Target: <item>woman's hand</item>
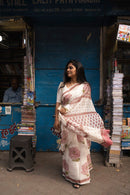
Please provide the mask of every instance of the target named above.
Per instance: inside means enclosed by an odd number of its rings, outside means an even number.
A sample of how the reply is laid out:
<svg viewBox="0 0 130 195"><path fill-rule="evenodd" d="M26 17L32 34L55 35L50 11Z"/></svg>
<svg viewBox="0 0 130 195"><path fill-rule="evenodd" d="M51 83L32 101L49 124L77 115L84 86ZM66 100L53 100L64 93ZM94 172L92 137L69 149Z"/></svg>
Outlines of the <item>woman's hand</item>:
<svg viewBox="0 0 130 195"><path fill-rule="evenodd" d="M58 130L60 130L60 125L58 117L59 113L58 107L60 106L60 103L57 102L56 104L55 111L55 121L53 127Z"/></svg>
<svg viewBox="0 0 130 195"><path fill-rule="evenodd" d="M57 121L56 119L53 127L58 130L60 130L60 124L58 118Z"/></svg>
<svg viewBox="0 0 130 195"><path fill-rule="evenodd" d="M65 108L61 106L60 110L59 111L60 113L64 115L66 113L66 109Z"/></svg>

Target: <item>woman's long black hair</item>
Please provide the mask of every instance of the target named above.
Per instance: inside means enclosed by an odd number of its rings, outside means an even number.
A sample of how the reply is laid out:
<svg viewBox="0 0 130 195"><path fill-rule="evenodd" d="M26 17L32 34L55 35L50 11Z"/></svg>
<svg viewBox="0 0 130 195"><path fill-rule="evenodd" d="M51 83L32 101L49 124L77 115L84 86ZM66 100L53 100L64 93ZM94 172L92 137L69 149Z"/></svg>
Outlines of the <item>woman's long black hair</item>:
<svg viewBox="0 0 130 195"><path fill-rule="evenodd" d="M87 82L85 75L84 69L83 66L79 61L75 60L69 60L65 68L64 75L64 84L70 81L71 79L72 78L68 77L67 72L68 65L71 63L76 67L77 81L77 82L81 84L82 83Z"/></svg>

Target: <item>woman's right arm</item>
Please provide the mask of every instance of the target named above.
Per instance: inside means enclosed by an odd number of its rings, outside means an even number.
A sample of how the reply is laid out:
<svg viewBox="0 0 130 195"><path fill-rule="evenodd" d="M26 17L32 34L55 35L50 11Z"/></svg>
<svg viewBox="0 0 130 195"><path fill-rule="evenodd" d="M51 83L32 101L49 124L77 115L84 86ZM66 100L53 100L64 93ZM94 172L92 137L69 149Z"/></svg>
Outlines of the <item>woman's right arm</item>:
<svg viewBox="0 0 130 195"><path fill-rule="evenodd" d="M59 116L59 111L61 114L65 114L66 110L61 106L61 101L63 90L62 89L64 88L61 88L61 85L63 85L63 83L62 81L59 85L57 92L57 97L55 111L55 117L54 128L56 129L60 129Z"/></svg>
<svg viewBox="0 0 130 195"><path fill-rule="evenodd" d="M58 108L60 105L60 103L58 102L56 103L55 112L55 117L54 128L58 130L60 129L59 118L58 119L59 112Z"/></svg>

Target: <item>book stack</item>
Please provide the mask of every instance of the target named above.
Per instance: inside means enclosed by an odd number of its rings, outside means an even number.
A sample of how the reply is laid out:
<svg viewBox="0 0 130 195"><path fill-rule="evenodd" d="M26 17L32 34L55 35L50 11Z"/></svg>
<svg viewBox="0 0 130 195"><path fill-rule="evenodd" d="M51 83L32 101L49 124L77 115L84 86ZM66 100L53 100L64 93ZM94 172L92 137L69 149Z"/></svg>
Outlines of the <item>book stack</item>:
<svg viewBox="0 0 130 195"><path fill-rule="evenodd" d="M36 120L36 116L35 107L33 106L21 106L21 115L22 113L21 118L21 122L24 123L28 124L28 123L33 125L34 123L35 125Z"/></svg>
<svg viewBox="0 0 130 195"><path fill-rule="evenodd" d="M122 150L130 150L130 139L128 138L129 139L124 138L126 139L122 139L122 145L121 143L122 147Z"/></svg>
<svg viewBox="0 0 130 195"><path fill-rule="evenodd" d="M25 55L24 58L24 90L23 101L23 105L27 105L27 91L28 93L27 82L28 75L27 68L27 63L28 65L27 61L27 57Z"/></svg>
<svg viewBox="0 0 130 195"><path fill-rule="evenodd" d="M121 142L122 140L121 147L122 145L122 150L130 150L130 118L126 118L128 119L123 119L123 125L121 137L122 138Z"/></svg>
<svg viewBox="0 0 130 195"><path fill-rule="evenodd" d="M105 96L106 98L106 104L104 106L104 125L106 129L111 129L111 86L110 79L107 79L106 84ZM105 147L104 150L107 150Z"/></svg>
<svg viewBox="0 0 130 195"><path fill-rule="evenodd" d="M18 135L25 135L34 136L34 132L35 126L31 125L32 124L28 124L24 123L26 124L23 123L21 124L19 124L18 133Z"/></svg>
<svg viewBox="0 0 130 195"><path fill-rule="evenodd" d="M34 148L36 144L36 126L35 124L36 120L36 116L35 107L33 106L21 106L21 122L22 123L18 124L18 135L21 135L32 136L32 142Z"/></svg>
<svg viewBox="0 0 130 195"><path fill-rule="evenodd" d="M36 145L36 124L35 126L36 118L36 114L34 102L34 70L32 62L32 58L30 50L30 47L28 47L27 54L24 58L24 89L23 102L23 106L21 106L21 124L18 125L18 135L23 135L32 136L32 144L34 148Z"/></svg>
<svg viewBox="0 0 130 195"><path fill-rule="evenodd" d="M123 78L123 74L121 73L115 73L113 74L112 83L112 139L113 143L111 147L110 146L109 157L109 163L118 164L120 163L120 159L121 145L121 138L122 126L123 108L123 96L122 92L123 82L122 84Z"/></svg>
<svg viewBox="0 0 130 195"><path fill-rule="evenodd" d="M35 131L36 127L35 129L36 115L35 108L32 106L21 106L21 122L18 132L19 135L35 135Z"/></svg>

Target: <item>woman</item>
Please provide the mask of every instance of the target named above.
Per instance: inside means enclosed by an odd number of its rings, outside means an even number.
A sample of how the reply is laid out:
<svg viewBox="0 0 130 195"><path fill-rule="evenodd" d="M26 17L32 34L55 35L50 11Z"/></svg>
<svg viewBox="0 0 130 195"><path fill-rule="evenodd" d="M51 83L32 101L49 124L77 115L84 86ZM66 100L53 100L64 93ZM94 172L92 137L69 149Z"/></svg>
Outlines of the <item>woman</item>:
<svg viewBox="0 0 130 195"><path fill-rule="evenodd" d="M91 91L89 83L86 80L84 71L83 67L81 63L75 60L70 60L67 64L65 69L64 76L64 82L60 83L57 93L57 99L55 113L55 121L54 125L55 133L60 131L61 137L60 151L63 155L62 168L63 166L63 175L65 179L73 183L73 187L78 188L84 184L90 183L90 171L92 168L90 153L90 147L91 141L97 142L97 143L101 144L106 147L110 146L113 143L109 137L109 130L105 130L103 122L101 118L98 113L96 113L94 106L91 99Z"/></svg>

